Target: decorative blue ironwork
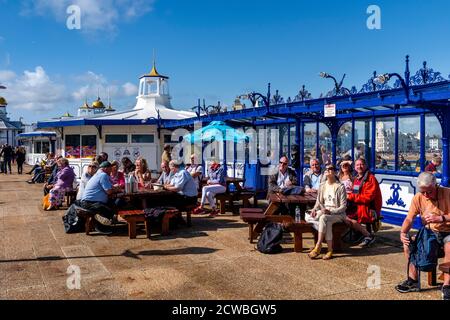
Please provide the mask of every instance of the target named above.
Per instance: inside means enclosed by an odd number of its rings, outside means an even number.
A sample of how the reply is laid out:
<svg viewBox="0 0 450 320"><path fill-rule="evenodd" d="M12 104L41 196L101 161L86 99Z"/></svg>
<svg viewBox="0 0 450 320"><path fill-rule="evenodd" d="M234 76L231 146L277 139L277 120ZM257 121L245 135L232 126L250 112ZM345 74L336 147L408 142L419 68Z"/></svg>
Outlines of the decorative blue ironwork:
<svg viewBox="0 0 450 320"><path fill-rule="evenodd" d="M273 96L271 100L271 104L274 105L283 104L284 102L283 96L279 95L279 90L276 90L276 92L274 96Z"/></svg>
<svg viewBox="0 0 450 320"><path fill-rule="evenodd" d="M386 83L378 83L374 80L378 77L376 71L374 71L373 76L373 77L368 80L366 84L363 85L361 91L360 89L359 93L367 93L377 91L393 89Z"/></svg>
<svg viewBox="0 0 450 320"><path fill-rule="evenodd" d="M393 192L390 198L386 202L386 204L391 206L396 205L405 208L406 206L406 205L402 199L400 197L399 191L403 190L402 189L398 183L393 183L391 187L389 188L394 191Z"/></svg>
<svg viewBox="0 0 450 320"><path fill-rule="evenodd" d="M410 79L410 85L414 86L415 85L420 85L445 81L440 72L436 72L431 68L427 68L427 63L425 60L423 63L423 68L417 71L415 75Z"/></svg>
<svg viewBox="0 0 450 320"><path fill-rule="evenodd" d="M327 93L325 97L331 97L345 95L350 95L352 94L350 90L344 87L343 86L343 82L346 76L346 74L344 74L340 82L337 82L337 79L331 75L325 72L321 72L320 75L323 78L329 78L333 80L335 85L335 88Z"/></svg>
<svg viewBox="0 0 450 320"><path fill-rule="evenodd" d="M305 85L302 85L302 88L295 97L294 100L294 102L309 100L313 99L311 93L307 90L305 89Z"/></svg>

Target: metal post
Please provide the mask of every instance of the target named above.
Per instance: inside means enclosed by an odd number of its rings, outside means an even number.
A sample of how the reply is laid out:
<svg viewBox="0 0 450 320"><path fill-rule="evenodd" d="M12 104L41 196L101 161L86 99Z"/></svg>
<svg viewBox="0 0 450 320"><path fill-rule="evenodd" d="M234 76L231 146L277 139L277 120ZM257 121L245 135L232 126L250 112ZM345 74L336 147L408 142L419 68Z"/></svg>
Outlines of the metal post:
<svg viewBox="0 0 450 320"><path fill-rule="evenodd" d="M371 155L370 169L373 173L376 167L376 119L373 115L372 119L371 128L372 126L371 138L372 142Z"/></svg>
<svg viewBox="0 0 450 320"><path fill-rule="evenodd" d="M420 162L419 160L420 166L420 171L423 172L425 168L425 163L426 159L425 152L426 154L425 135L426 137L425 130L425 115L423 112L420 116Z"/></svg>
<svg viewBox="0 0 450 320"><path fill-rule="evenodd" d="M441 185L445 187L449 187L450 177L450 167L448 161L449 163L449 132L446 132L446 135L442 137L442 143L443 145L442 150L443 154L442 169L442 174ZM447 131L449 130L444 130Z"/></svg>
<svg viewBox="0 0 450 320"><path fill-rule="evenodd" d="M295 121L295 143L298 145L299 149L299 157L300 167L295 168L298 179L300 183L300 185L303 185L302 173L303 171L304 153L304 149L303 128L303 124L299 118L296 118Z"/></svg>
<svg viewBox="0 0 450 320"><path fill-rule="evenodd" d="M335 166L336 165L337 155L337 138L339 130L339 129L338 125L335 125L331 128L333 129L331 132L332 151L332 162Z"/></svg>
<svg viewBox="0 0 450 320"><path fill-rule="evenodd" d="M352 123L351 140L351 154L353 161L356 161L358 159L355 159L355 126L355 120L356 119L352 118Z"/></svg>
<svg viewBox="0 0 450 320"><path fill-rule="evenodd" d="M319 121L316 121L316 154L315 159L316 157L319 161L319 163L321 163L321 159L319 159L319 153L320 149L319 145L320 141L319 136Z"/></svg>
<svg viewBox="0 0 450 320"><path fill-rule="evenodd" d="M398 137L399 121L399 116L397 115L394 116L395 121L394 136L395 140L394 145L394 171L399 171L399 162L398 164L399 155L398 157L399 149L398 143L399 141Z"/></svg>

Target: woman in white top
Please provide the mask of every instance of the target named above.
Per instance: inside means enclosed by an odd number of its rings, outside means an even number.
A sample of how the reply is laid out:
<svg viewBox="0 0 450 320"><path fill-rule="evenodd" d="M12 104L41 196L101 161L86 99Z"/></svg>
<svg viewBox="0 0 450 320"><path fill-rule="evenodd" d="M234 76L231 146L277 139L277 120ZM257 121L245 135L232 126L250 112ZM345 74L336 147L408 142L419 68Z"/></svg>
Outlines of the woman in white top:
<svg viewBox="0 0 450 320"><path fill-rule="evenodd" d="M345 213L347 205L347 197L344 185L337 181L336 176L336 168L332 165L328 165L324 173L326 181L321 184L319 188L316 203L310 214L306 219L307 222L313 223L313 226L318 229L318 240L313 250L309 254L309 258L314 259L320 255L323 241L327 241L328 253L322 258L325 260L332 259L333 250L332 252L333 235L332 228L334 223L345 221L346 214Z"/></svg>
<svg viewBox="0 0 450 320"><path fill-rule="evenodd" d="M98 162L94 161L88 165L88 166L86 171L82 175L77 194L76 199L77 200L81 200L83 194L85 189L85 187L88 182L91 178L97 171L99 166Z"/></svg>

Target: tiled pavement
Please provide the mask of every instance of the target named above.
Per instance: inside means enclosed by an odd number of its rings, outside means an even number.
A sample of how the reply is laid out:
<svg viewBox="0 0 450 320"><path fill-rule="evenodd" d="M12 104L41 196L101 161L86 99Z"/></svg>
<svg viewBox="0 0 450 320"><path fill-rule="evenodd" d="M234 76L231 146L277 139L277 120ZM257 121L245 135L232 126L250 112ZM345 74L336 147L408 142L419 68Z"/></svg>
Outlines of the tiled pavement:
<svg viewBox="0 0 450 320"><path fill-rule="evenodd" d="M440 291L423 283L424 292L404 295L397 293L393 287L405 277L405 259L402 254L398 237L398 228L385 225L374 247L367 249L356 247L348 248L331 261L310 260L305 253L294 253L292 240L286 239L283 253L275 255L264 255L257 252L247 239L247 227L235 216L227 215L214 218L204 217L193 217L193 228L181 226L165 238L155 234L152 240L146 239L142 231L135 240L128 239L126 231L110 236L87 236L83 233L77 234L65 234L61 220L64 210L46 212L41 209L42 185L30 185L25 182L29 175L0 175L0 299L246 299L348 299L353 300L376 299L440 299ZM379 267L381 278L380 289L368 289L369 266ZM71 265L79 267L81 274L80 289L74 289L73 273L68 269ZM312 245L312 238L307 236L307 247Z"/></svg>

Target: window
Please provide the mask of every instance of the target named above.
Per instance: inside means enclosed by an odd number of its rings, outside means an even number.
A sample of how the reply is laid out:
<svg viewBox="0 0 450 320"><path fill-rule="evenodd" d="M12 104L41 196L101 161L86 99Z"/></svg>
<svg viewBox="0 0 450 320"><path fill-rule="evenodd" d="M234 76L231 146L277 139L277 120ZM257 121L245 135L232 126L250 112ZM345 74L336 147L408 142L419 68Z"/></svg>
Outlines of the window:
<svg viewBox="0 0 450 320"><path fill-rule="evenodd" d="M82 143L82 152L81 157L84 158L94 158L96 155L96 142L97 136L95 135L84 135L81 137Z"/></svg>
<svg viewBox="0 0 450 320"><path fill-rule="evenodd" d="M337 142L337 159L340 159L348 155L351 157L352 155L352 123L350 122L346 122L346 123L342 125L338 133Z"/></svg>
<svg viewBox="0 0 450 320"><path fill-rule="evenodd" d="M281 142L282 142L281 146L282 146L281 154L287 156L289 156L289 150L288 139L289 129L288 125L280 125L279 127L280 133L279 131Z"/></svg>
<svg viewBox="0 0 450 320"><path fill-rule="evenodd" d="M71 158L80 158L80 153L81 149L80 148L81 146L80 135L65 135L65 154L66 158L70 159Z"/></svg>
<svg viewBox="0 0 450 320"><path fill-rule="evenodd" d="M154 135L144 134L133 134L131 137L131 143L154 143Z"/></svg>
<svg viewBox="0 0 450 320"><path fill-rule="evenodd" d="M376 142L375 146L376 156L376 168L383 170L395 170L394 162L395 156L394 157L395 145L395 122L393 116L388 118L380 118L376 120Z"/></svg>
<svg viewBox="0 0 450 320"><path fill-rule="evenodd" d="M172 135L169 135L165 134L163 140L164 138L164 142L165 144L169 143L172 143Z"/></svg>
<svg viewBox="0 0 450 320"><path fill-rule="evenodd" d="M371 160L372 136L372 120L359 120L355 121L354 138L354 158L355 160L362 157L366 160L368 164L372 163Z"/></svg>
<svg viewBox="0 0 450 320"><path fill-rule="evenodd" d="M304 126L304 138L303 136L304 144L304 164L309 165L310 160L317 157L316 154L317 136L316 123L306 123Z"/></svg>
<svg viewBox="0 0 450 320"><path fill-rule="evenodd" d="M408 172L417 171L416 168L420 171L420 116L410 116L406 117L399 117L398 144L398 149L399 153L398 158L398 167L400 171L406 171Z"/></svg>
<svg viewBox="0 0 450 320"><path fill-rule="evenodd" d="M332 147L331 134L329 129L325 124L321 123L319 125L319 152L318 157L319 161L323 166L332 163Z"/></svg>
<svg viewBox="0 0 450 320"><path fill-rule="evenodd" d="M437 118L433 115L426 115L425 118L425 166L427 166L435 155L442 157L442 130L441 125ZM437 172L440 173L442 172L442 164L437 167Z"/></svg>
<svg viewBox="0 0 450 320"><path fill-rule="evenodd" d="M34 147L34 153L40 154L44 154L48 153L50 149L50 145L48 141L36 141Z"/></svg>
<svg viewBox="0 0 450 320"><path fill-rule="evenodd" d="M128 143L128 135L116 135L111 134L105 136L105 143Z"/></svg>

